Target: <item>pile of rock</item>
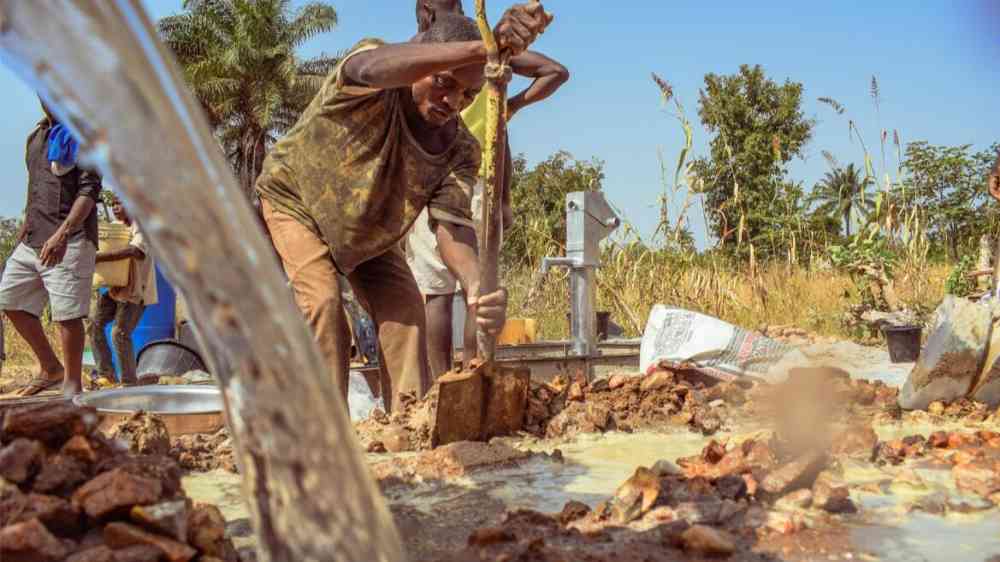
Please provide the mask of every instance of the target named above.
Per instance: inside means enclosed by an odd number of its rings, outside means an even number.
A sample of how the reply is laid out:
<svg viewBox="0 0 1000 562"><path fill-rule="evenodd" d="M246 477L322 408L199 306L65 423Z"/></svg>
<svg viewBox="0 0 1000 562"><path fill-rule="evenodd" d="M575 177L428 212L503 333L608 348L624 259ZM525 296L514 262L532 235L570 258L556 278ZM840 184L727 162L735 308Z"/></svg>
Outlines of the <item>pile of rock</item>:
<svg viewBox="0 0 1000 562"><path fill-rule="evenodd" d="M97 418L95 412L65 404L41 404L8 411L2 423L0 458L0 559L4 562L220 562L237 562L239 558L225 531L225 520L215 506L193 504L181 488L181 471L176 462L166 456L131 453L127 447L96 432Z"/></svg>
<svg viewBox="0 0 1000 562"><path fill-rule="evenodd" d="M930 459L929 466L941 468L951 468L951 474L959 490L980 496L996 505L1000 505L1000 433L987 430L956 432L936 431L926 438L922 435L913 435L890 441L879 442L875 450L875 462L881 465L902 465L906 460L921 459Z"/></svg>
<svg viewBox="0 0 1000 562"><path fill-rule="evenodd" d="M641 467L615 491L614 495L592 507L579 501L570 501L558 515L515 510L499 526L477 529L468 539L469 549L451 560L636 560L669 561L733 556L739 560L761 559L750 552L763 541L805 532L813 525L846 517L858 511L846 486L829 467L830 458L821 450L788 455L772 435L728 445L714 440L698 455L674 463L662 460L649 467Z"/></svg>
<svg viewBox="0 0 1000 562"><path fill-rule="evenodd" d="M562 438L584 433L597 433L684 426L709 436L723 428L723 421L732 417L732 409L741 407L746 401L747 390L738 383L716 381L696 373L659 370L649 375L621 374L592 381L581 375L571 378L560 376L547 383L531 383L524 432L539 438ZM369 418L355 425L362 443L370 453L428 450L431 446L431 430L437 397L436 388L421 400L405 399L402 410L389 415L377 409Z"/></svg>

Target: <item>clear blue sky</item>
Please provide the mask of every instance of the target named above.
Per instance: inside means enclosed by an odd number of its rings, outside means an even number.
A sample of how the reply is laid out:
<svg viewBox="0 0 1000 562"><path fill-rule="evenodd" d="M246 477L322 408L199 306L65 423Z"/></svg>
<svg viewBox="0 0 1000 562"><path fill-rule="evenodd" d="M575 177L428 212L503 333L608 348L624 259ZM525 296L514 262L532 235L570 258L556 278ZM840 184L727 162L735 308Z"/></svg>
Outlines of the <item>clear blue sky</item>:
<svg viewBox="0 0 1000 562"><path fill-rule="evenodd" d="M695 153L703 153L709 136L697 122L697 98L705 73L733 73L741 63L761 64L772 79L801 81L805 88L805 113L819 122L803 159L792 166L793 177L811 185L828 169L820 150L830 150L843 163L862 161L860 146L849 140L847 122L815 100L825 95L841 101L861 126L869 146L877 146L879 129L898 129L904 141L925 140L937 144L971 144L984 149L1000 137L1000 0L845 2L696 2L581 0L551 0L545 5L558 19L535 47L566 64L574 77L552 100L521 113L511 125L512 147L535 163L562 148L581 159L600 158L606 162L606 192L613 203L646 235L655 227L660 185L657 147L673 162L683 139L675 120L662 111L658 92L648 77L653 70L671 82L695 124ZM6 108L0 124L0 168L4 182L0 216L16 216L23 208L25 183L23 149L25 136L40 115L35 97L7 69L0 69L0 107ZM412 0L328 0L339 10L339 28L305 46L305 54L340 51L366 35L402 42L412 35L414 27ZM143 0L154 18L179 11L181 0ZM872 75L878 76L882 98L880 118L875 115L868 89ZM489 1L494 21L505 6L496 0ZM699 217L695 225L699 240L705 240ZM469 11L473 0L464 0Z"/></svg>

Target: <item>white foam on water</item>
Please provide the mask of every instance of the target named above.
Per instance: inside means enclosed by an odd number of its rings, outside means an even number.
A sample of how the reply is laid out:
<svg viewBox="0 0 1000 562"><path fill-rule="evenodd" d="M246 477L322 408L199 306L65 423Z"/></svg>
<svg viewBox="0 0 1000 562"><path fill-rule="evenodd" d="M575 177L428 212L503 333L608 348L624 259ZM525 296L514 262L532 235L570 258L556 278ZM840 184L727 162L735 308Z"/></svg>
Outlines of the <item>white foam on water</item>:
<svg viewBox="0 0 1000 562"><path fill-rule="evenodd" d="M368 418L374 409L378 408L384 410L384 404L382 399L374 396L363 375L356 371L351 371L349 380L348 399L349 413L352 421L360 421Z"/></svg>

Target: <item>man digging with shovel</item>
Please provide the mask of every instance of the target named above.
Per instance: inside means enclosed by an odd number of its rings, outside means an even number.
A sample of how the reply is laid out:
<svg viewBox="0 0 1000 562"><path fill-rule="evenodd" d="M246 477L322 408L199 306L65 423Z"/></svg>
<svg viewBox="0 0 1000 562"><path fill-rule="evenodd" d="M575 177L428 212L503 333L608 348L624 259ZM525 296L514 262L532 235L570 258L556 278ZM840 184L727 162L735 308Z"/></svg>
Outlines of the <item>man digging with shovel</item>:
<svg viewBox="0 0 1000 562"><path fill-rule="evenodd" d="M468 278L475 278L478 265L469 199L480 168L480 146L457 117L483 89L487 52L474 22L463 16L440 17L418 41L391 45L366 39L350 51L287 136L277 143L267 158L257 185L266 224L294 292L345 400L347 396L350 340L340 300L338 271L344 273L378 327L386 407L397 409L404 392L422 396L431 385L427 370L423 301L398 244L425 207L435 222L437 236L455 240L456 262ZM539 4L513 6L495 27L500 48L515 55L524 51L551 21ZM503 289L481 295L474 285L469 298L475 306L479 327L494 335L503 327L506 311L506 293Z"/></svg>
<svg viewBox="0 0 1000 562"><path fill-rule="evenodd" d="M418 217L406 241L407 261L426 302L428 353L432 377L437 377L452 369L452 302L458 289L468 292L467 284L475 280L461 279L456 273L458 268L447 260L456 254L440 244L450 242L447 238L441 241L432 228L432 223L426 210ZM569 72L563 65L538 53L527 51L509 61L513 74L533 79L527 89L507 101L507 121L520 110L549 98L569 79ZM416 0L416 13L419 33L425 33L441 14L464 14L461 0ZM462 120L481 145L485 144L486 127L487 91L482 91L467 109L462 112ZM502 214L505 229L514 221L510 198L510 185L513 168L508 143L503 173ZM476 328L473 315L468 312L463 345L463 364L467 365L476 355ZM479 222L481 213L482 179L476 183L472 200L472 208L475 221Z"/></svg>

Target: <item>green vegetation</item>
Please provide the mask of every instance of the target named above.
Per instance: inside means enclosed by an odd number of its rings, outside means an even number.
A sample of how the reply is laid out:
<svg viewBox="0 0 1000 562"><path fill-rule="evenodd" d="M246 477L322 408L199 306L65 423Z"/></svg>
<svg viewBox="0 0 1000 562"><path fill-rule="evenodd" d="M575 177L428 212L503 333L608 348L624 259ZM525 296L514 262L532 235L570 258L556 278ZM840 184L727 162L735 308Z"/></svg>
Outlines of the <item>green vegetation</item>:
<svg viewBox="0 0 1000 562"><path fill-rule="evenodd" d="M782 248L794 243L795 231L802 232L800 217L805 201L802 185L787 178L787 166L802 150L811 137L814 122L804 117L801 107L803 85L786 80L781 86L766 76L762 67L743 65L737 74L726 76L707 74L699 102L699 115L706 130L713 135L709 143L709 154L695 161L694 170L701 182L712 232L723 248L733 248L745 254L755 247L758 255L775 256L782 253Z"/></svg>
<svg viewBox="0 0 1000 562"><path fill-rule="evenodd" d="M182 13L161 19L158 27L168 47L172 49L244 189L250 193L261 168L266 152L278 137L294 125L338 60L335 56L320 56L306 60L297 55L296 49L312 37L333 29L337 23L337 13L333 7L323 2L309 2L292 9L292 0L184 0Z"/></svg>

